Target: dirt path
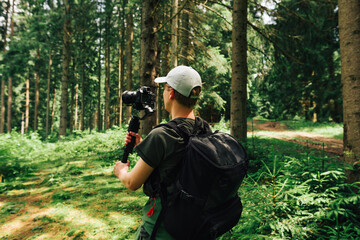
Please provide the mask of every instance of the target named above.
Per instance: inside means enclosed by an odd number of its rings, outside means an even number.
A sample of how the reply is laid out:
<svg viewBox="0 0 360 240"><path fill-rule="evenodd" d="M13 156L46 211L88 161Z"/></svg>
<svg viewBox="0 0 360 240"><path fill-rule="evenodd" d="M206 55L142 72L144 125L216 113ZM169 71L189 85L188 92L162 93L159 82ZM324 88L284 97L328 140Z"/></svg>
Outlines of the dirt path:
<svg viewBox="0 0 360 240"><path fill-rule="evenodd" d="M286 126L283 125L278 122L274 121L262 123L257 124L254 120L254 125L255 131L250 131L249 134L255 133L254 134L273 138L285 141L292 142L305 146L316 149L321 150L324 148L325 151L331 154L342 156L343 154L343 141L338 139L325 137L311 133L295 131L291 131L287 130ZM247 122L251 127L252 122Z"/></svg>

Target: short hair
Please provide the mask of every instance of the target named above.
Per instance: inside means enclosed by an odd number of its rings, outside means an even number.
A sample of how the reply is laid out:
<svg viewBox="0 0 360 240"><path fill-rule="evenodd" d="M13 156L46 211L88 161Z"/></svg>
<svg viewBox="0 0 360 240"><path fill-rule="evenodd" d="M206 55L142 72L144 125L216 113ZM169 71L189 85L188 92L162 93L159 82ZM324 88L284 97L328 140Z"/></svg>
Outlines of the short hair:
<svg viewBox="0 0 360 240"><path fill-rule="evenodd" d="M198 86L192 89L189 97L187 97L181 94L174 89L175 99L176 100L182 105L189 108L193 108L196 104L199 98L200 92L201 92L201 88L202 87Z"/></svg>

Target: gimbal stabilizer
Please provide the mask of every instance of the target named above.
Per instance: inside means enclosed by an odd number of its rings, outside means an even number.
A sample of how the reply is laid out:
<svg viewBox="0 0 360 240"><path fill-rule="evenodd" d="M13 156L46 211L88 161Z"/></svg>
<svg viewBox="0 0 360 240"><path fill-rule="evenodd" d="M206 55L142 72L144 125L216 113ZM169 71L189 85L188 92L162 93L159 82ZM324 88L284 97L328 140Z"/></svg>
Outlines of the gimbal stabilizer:
<svg viewBox="0 0 360 240"><path fill-rule="evenodd" d="M137 133L139 129L140 124L140 120L144 120L148 116L149 116L156 111L156 102L155 94L151 92L149 87L144 86L135 91L127 91L123 92L122 98L125 104L129 106L133 105L133 108L139 111L144 109L144 114L141 118L138 116L132 115L127 131ZM135 143L136 137L131 135L131 142L125 146L124 153L121 161L126 164L129 154L132 153Z"/></svg>

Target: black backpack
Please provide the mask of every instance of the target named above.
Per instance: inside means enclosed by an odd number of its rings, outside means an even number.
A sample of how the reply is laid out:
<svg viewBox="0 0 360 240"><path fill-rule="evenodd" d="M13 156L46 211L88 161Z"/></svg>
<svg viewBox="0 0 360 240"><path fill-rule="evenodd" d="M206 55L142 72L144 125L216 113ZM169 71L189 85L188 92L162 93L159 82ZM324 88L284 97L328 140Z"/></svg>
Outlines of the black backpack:
<svg viewBox="0 0 360 240"><path fill-rule="evenodd" d="M204 121L206 131L202 131L200 135L191 135L178 126L177 122L173 120L165 124L160 125L173 129L182 137L187 141L185 155L181 163L176 180L176 190L167 200L167 194L163 192L166 187L162 186L162 194L160 194L162 205L162 209L154 228L151 239L155 239L156 232L161 222L172 237L183 240L191 239L195 239L199 240L204 239L208 240L217 238L229 230L237 224L242 212L242 204L240 198L237 193L241 183L245 176L248 166L248 160L246 152L244 148L235 138L228 134L216 131L212 133L207 123ZM196 117L195 124L195 128L200 120Z"/></svg>

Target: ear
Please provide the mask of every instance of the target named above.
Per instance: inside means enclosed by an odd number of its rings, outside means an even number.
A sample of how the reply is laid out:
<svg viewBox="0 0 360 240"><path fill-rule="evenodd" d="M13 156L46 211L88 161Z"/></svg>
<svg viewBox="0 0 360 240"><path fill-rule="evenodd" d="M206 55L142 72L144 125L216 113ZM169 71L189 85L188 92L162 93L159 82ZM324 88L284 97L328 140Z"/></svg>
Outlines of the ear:
<svg viewBox="0 0 360 240"><path fill-rule="evenodd" d="M175 99L175 93L173 88L172 87L169 95L170 100L171 99Z"/></svg>

